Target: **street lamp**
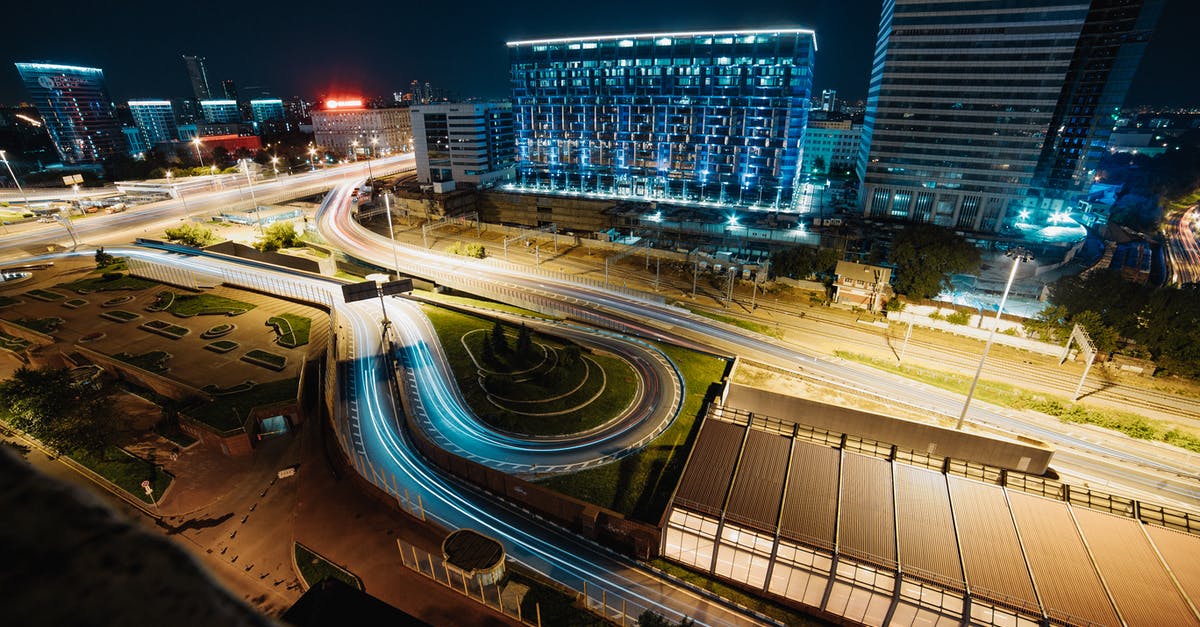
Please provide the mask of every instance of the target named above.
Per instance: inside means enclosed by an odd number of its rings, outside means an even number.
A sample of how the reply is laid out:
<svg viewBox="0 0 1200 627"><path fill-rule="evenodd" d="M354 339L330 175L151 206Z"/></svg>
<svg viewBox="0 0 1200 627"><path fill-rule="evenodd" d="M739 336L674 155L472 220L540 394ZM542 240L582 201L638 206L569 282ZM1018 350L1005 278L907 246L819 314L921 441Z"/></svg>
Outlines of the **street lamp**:
<svg viewBox="0 0 1200 627"><path fill-rule="evenodd" d="M172 171L169 168L166 173L169 188L178 196L182 203L185 214L185 218L190 217L190 211L187 205L182 189L176 186L171 185L170 181L173 175Z"/></svg>
<svg viewBox="0 0 1200 627"><path fill-rule="evenodd" d="M354 162L357 162L357 153L358 141L354 139L351 143L352 147L352 153L354 158Z"/></svg>
<svg viewBox="0 0 1200 627"><path fill-rule="evenodd" d="M999 326L1000 319L1019 265L1023 262L1031 261L1033 257L1032 252L1020 247L1014 247L1004 254L1014 260L997 312L994 326L990 333L957 424L955 429L961 429L963 425L989 351L992 345Z"/></svg>
<svg viewBox="0 0 1200 627"><path fill-rule="evenodd" d="M9 161L6 156L6 151L0 149L0 160L3 160L14 183L24 199L26 211L29 211L30 203L28 197L19 183Z"/></svg>
<svg viewBox="0 0 1200 627"><path fill-rule="evenodd" d="M192 141L193 144L197 153L198 158L201 169L204 167L204 164L201 151L201 139L198 137L194 137Z"/></svg>
<svg viewBox="0 0 1200 627"><path fill-rule="evenodd" d="M315 171L315 161L316 151L315 147L309 149L310 161L310 171Z"/></svg>
<svg viewBox="0 0 1200 627"><path fill-rule="evenodd" d="M276 156L271 157L271 161L276 179L278 180L278 169L277 165L280 159Z"/></svg>
<svg viewBox="0 0 1200 627"><path fill-rule="evenodd" d="M264 229L258 204L254 192L252 179L250 175L250 159L243 159L241 162L245 169L245 173L250 193L254 207L260 233L260 235L264 234Z"/></svg>

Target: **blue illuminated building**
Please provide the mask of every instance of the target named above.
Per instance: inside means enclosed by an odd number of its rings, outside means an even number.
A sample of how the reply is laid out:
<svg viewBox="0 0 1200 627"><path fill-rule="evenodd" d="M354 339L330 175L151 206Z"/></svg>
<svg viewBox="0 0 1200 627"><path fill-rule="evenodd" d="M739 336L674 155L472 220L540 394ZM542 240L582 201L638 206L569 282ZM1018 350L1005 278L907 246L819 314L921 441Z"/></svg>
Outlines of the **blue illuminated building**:
<svg viewBox="0 0 1200 627"><path fill-rule="evenodd" d="M1160 0L884 0L868 96L858 168L864 214L870 217L932 223L963 230L1018 235L1049 225L1074 225L1069 213L1087 193L1133 75L1162 6Z"/></svg>
<svg viewBox="0 0 1200 627"><path fill-rule="evenodd" d="M212 124L229 123L237 123L241 121L241 115L236 100L201 100L200 105L203 116L205 122Z"/></svg>
<svg viewBox="0 0 1200 627"><path fill-rule="evenodd" d="M807 29L617 35L509 42L518 173L512 188L573 194L669 200L682 203L791 208L797 183L812 82L815 34Z"/></svg>
<svg viewBox="0 0 1200 627"><path fill-rule="evenodd" d="M25 87L44 122L48 133L64 164L98 164L125 151L126 142L107 90L102 69L43 63L16 63L17 70Z"/></svg>
<svg viewBox="0 0 1200 627"><path fill-rule="evenodd" d="M130 100L128 104L130 113L139 131L144 145L151 148L159 143L177 140L179 132L172 104L169 100Z"/></svg>
<svg viewBox="0 0 1200 627"><path fill-rule="evenodd" d="M273 120L282 120L285 116L282 99L256 99L250 101L253 120L255 124L261 124Z"/></svg>

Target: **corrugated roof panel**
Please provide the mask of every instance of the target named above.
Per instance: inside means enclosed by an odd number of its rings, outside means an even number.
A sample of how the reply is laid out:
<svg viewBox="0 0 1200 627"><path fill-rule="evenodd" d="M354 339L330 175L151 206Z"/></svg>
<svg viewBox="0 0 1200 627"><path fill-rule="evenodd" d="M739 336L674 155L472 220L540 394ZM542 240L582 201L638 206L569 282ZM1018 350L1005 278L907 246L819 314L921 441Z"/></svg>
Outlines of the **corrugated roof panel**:
<svg viewBox="0 0 1200 627"><path fill-rule="evenodd" d="M878 561L885 565L895 564L895 517L891 465L887 460L850 453L844 453L842 463L842 482L838 542L839 550L856 557Z"/></svg>
<svg viewBox="0 0 1200 627"><path fill-rule="evenodd" d="M893 464L893 471L896 475L896 496L897 532L899 543L901 566L906 569L915 569L916 574L930 573L962 585L963 578L945 476L940 473L903 464Z"/></svg>
<svg viewBox="0 0 1200 627"><path fill-rule="evenodd" d="M746 427L716 420L705 420L675 498L718 512L722 508Z"/></svg>
<svg viewBox="0 0 1200 627"><path fill-rule="evenodd" d="M1194 605L1200 608L1200 536L1193 535L1153 525L1146 525L1145 529L1165 561Z"/></svg>
<svg viewBox="0 0 1200 627"><path fill-rule="evenodd" d="M1002 598L992 600L1002 601L1009 598L1018 600L1034 610L1039 608L1028 569L1023 558L1021 546L1001 487L947 475L953 511L958 530L967 578L974 593L993 597L999 594Z"/></svg>
<svg viewBox="0 0 1200 627"><path fill-rule="evenodd" d="M751 428L747 438L740 464L737 470L727 512L739 522L757 524L761 529L773 532L776 527L789 454L791 438Z"/></svg>
<svg viewBox="0 0 1200 627"><path fill-rule="evenodd" d="M1130 627L1169 625L1180 627L1200 625L1174 584L1136 520L1085 508L1077 507L1072 509L1099 569L1110 590L1122 617ZM1193 560L1200 559L1200 555L1192 555Z"/></svg>
<svg viewBox="0 0 1200 627"><path fill-rule="evenodd" d="M1057 616L1062 614L1104 625L1120 625L1119 620L1105 592L1101 581L1094 568L1065 503L1010 490L1007 494L1036 583L1047 612Z"/></svg>
<svg viewBox="0 0 1200 627"><path fill-rule="evenodd" d="M787 487L780 524L780 533L797 541L814 544L832 550L834 539L834 527L836 519L840 453L838 449L798 440L793 445Z"/></svg>

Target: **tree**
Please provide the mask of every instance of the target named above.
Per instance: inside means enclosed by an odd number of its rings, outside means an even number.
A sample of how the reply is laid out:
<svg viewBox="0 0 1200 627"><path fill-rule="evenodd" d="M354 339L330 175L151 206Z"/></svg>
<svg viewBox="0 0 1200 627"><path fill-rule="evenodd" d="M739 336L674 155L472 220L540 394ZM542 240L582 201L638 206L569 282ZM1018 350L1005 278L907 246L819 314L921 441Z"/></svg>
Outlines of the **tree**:
<svg viewBox="0 0 1200 627"><path fill-rule="evenodd" d="M929 224L913 224L898 233L894 239L891 254L891 262L896 265L895 290L913 299L932 298L950 286L951 274L972 271L979 266L981 257L980 252L963 237L946 228Z"/></svg>
<svg viewBox="0 0 1200 627"><path fill-rule="evenodd" d="M814 275L827 274L833 271L838 260L838 254L836 250L825 248L814 248L806 246L798 246L793 248L781 250L771 256L771 270L774 275L798 279L805 279Z"/></svg>
<svg viewBox="0 0 1200 627"><path fill-rule="evenodd" d="M1080 325L1088 334L1097 350L1103 353L1108 353L1115 350L1120 336L1114 328L1105 324L1100 315L1093 311L1083 311L1071 317L1071 323Z"/></svg>
<svg viewBox="0 0 1200 627"><path fill-rule="evenodd" d="M1066 335L1070 331L1070 326L1067 321L1068 310L1060 305L1049 305L1041 310L1031 319L1024 321L1022 325L1026 332L1035 334L1044 341L1059 342L1064 340Z"/></svg>
<svg viewBox="0 0 1200 627"><path fill-rule="evenodd" d="M485 365L494 365L496 362L496 356L490 338L485 337L482 343L481 359Z"/></svg>
<svg viewBox="0 0 1200 627"><path fill-rule="evenodd" d="M104 247L97 248L95 255L95 263L97 268L104 268L113 264L117 260L114 256L105 252Z"/></svg>
<svg viewBox="0 0 1200 627"><path fill-rule="evenodd" d="M259 251L272 252L284 248L294 247L300 245L301 241L292 222L276 222L265 229L262 237L254 244Z"/></svg>
<svg viewBox="0 0 1200 627"><path fill-rule="evenodd" d="M99 452L110 446L120 425L112 400L112 390L107 386L76 386L66 368L38 368L20 367L10 379L0 383L0 402L8 408L12 426L25 431L58 452L77 450Z"/></svg>
<svg viewBox="0 0 1200 627"><path fill-rule="evenodd" d="M696 624L693 620L685 616L680 622L676 623L657 613L652 610L647 609L638 616L636 624L640 627L691 627Z"/></svg>
<svg viewBox="0 0 1200 627"><path fill-rule="evenodd" d="M214 232L210 228L195 224L185 223L165 230L165 235L168 240L195 247L203 247L213 243L216 239Z"/></svg>
<svg viewBox="0 0 1200 627"><path fill-rule="evenodd" d="M507 341L503 326L499 320L496 320L491 331L491 341L492 347L496 355L503 355L509 352Z"/></svg>
<svg viewBox="0 0 1200 627"><path fill-rule="evenodd" d="M523 359L529 359L533 357L533 345L530 331L523 323L518 330L518 335L516 341L516 354Z"/></svg>

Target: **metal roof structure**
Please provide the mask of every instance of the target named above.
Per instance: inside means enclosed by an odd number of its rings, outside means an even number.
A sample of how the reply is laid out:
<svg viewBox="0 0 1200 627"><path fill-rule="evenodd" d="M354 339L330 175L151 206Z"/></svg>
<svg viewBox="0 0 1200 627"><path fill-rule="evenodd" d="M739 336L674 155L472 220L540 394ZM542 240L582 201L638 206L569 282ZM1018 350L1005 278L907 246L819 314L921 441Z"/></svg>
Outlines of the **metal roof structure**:
<svg viewBox="0 0 1200 627"><path fill-rule="evenodd" d="M955 460L926 458L879 443L714 405L704 421L667 516L661 549L663 556L829 618L870 624L1133 625L1200 625L1200 530L1197 515L1072 487L1045 478Z"/></svg>

